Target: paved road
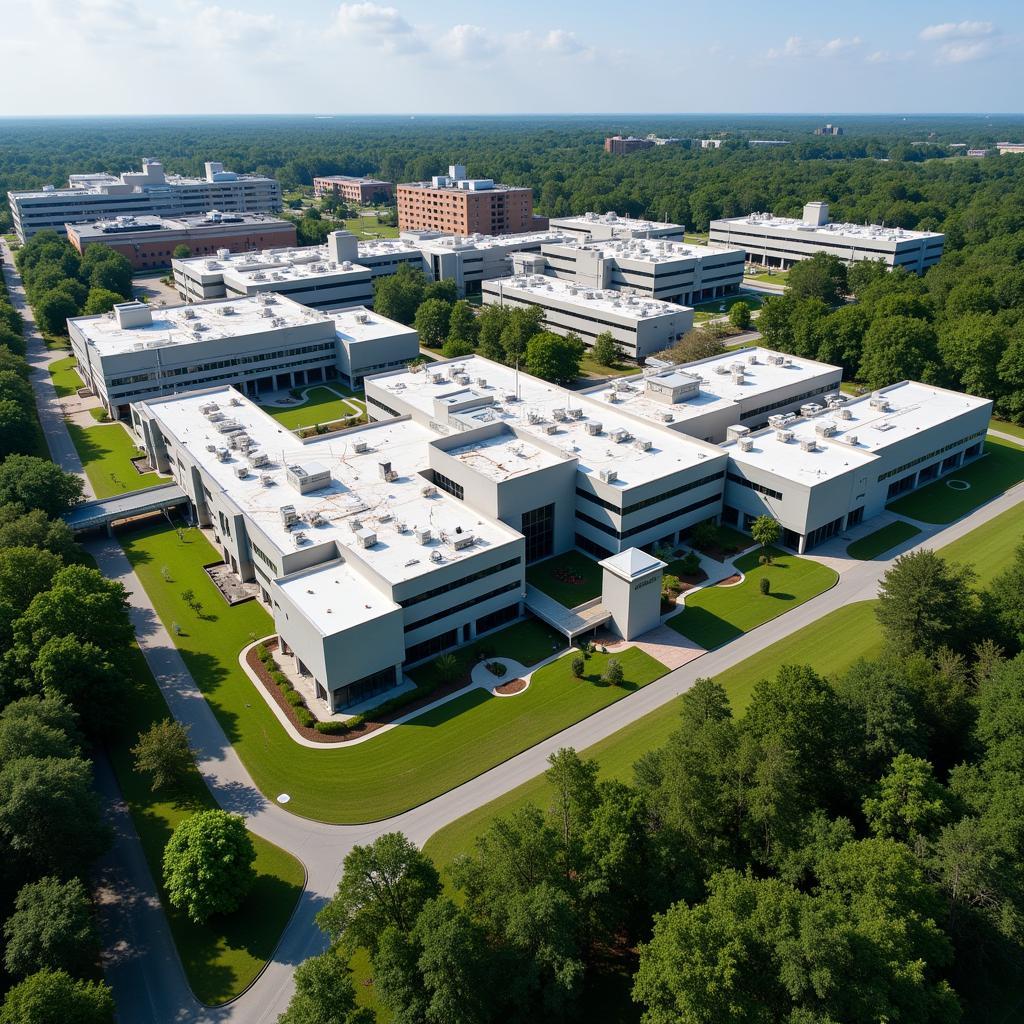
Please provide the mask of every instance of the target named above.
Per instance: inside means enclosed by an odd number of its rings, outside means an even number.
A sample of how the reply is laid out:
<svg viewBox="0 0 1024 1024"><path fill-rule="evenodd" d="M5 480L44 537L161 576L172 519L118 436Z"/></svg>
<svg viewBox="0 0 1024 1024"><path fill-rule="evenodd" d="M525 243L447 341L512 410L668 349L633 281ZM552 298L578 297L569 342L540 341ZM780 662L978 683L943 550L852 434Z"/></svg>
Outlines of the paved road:
<svg viewBox="0 0 1024 1024"><path fill-rule="evenodd" d="M548 755L561 747L587 748L684 693L699 676L716 675L775 642L850 603L872 598L889 561L855 563L831 590L685 666L478 777L413 810L381 822L352 826L328 825L296 817L260 794L196 685L116 539L102 539L87 546L103 572L126 586L133 625L142 651L175 717L188 726L201 773L221 807L245 815L250 830L294 854L305 865L308 882L269 966L246 993L223 1008L212 1009L199 1005L189 990L141 848L109 767L101 761L97 768L98 785L116 835L114 847L101 866L102 927L107 948L106 971L117 1001L119 1019L126 1024L181 1022L263 1024L275 1021L291 997L293 969L300 961L323 948L324 941L312 918L336 888L342 859L354 844L368 842L385 831L402 830L421 846L437 830L543 772ZM945 545L1024 500L1023 484L957 523L943 529L923 525L923 539L904 547ZM34 374L41 417L56 460L69 470L82 471L74 447L61 445L62 419L48 373ZM38 351L31 353L35 366L42 362ZM36 334L31 347L42 346Z"/></svg>

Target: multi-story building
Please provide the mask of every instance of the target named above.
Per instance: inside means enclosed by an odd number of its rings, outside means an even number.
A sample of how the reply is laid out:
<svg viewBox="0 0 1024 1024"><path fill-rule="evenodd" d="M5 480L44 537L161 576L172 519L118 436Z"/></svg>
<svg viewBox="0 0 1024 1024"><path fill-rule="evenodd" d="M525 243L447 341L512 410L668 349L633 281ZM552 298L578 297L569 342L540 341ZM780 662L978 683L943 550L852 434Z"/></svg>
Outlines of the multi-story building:
<svg viewBox="0 0 1024 1024"><path fill-rule="evenodd" d="M588 212L578 216L551 218L549 230L571 235L582 241L601 241L630 238L658 238L683 242L685 229L683 225L622 216L612 212L602 214Z"/></svg>
<svg viewBox="0 0 1024 1024"><path fill-rule="evenodd" d="M295 245L297 228L293 222L263 214L209 212L202 216L174 218L169 217L124 215L90 224L68 224L65 229L69 241L82 254L88 246L99 244L110 248L126 257L134 269L169 267L176 247L186 245L194 256L214 254L221 250L240 252Z"/></svg>
<svg viewBox="0 0 1024 1024"><path fill-rule="evenodd" d="M752 139L748 141L748 146L753 148L776 147L786 146L790 144L790 140L774 139Z"/></svg>
<svg viewBox="0 0 1024 1024"><path fill-rule="evenodd" d="M366 374L405 365L419 354L417 332L362 308L328 315L271 293L252 297L157 309L140 302L121 303L108 314L68 319L69 336L80 374L113 418L131 419L131 405L153 397L230 384L251 395L312 384L340 377L353 386Z"/></svg>
<svg viewBox="0 0 1024 1024"><path fill-rule="evenodd" d="M393 183L368 177L341 175L313 177L314 196L319 197L335 195L350 203L361 205L392 202L394 192Z"/></svg>
<svg viewBox="0 0 1024 1024"><path fill-rule="evenodd" d="M820 126L814 129L814 135L819 136L840 136L844 134L844 130L841 126L830 123L826 123L824 126Z"/></svg>
<svg viewBox="0 0 1024 1024"><path fill-rule="evenodd" d="M716 245L738 245L746 250L750 261L769 266L786 268L817 253L829 253L849 263L861 260L881 260L891 267L901 267L920 274L941 259L945 235L940 233L830 222L827 202L812 202L805 205L802 219L784 218L765 213L756 213L743 217L710 221L709 243Z"/></svg>
<svg viewBox="0 0 1024 1024"><path fill-rule="evenodd" d="M494 183L493 179L469 179L463 165L451 165L448 175L435 176L429 181L397 184L398 221L400 230L426 230L461 236L513 234L543 230L548 226L547 219L533 215L533 189Z"/></svg>
<svg viewBox="0 0 1024 1024"><path fill-rule="evenodd" d="M707 139L699 139L700 148L705 150L714 149L720 149L725 139L717 138L709 138Z"/></svg>
<svg viewBox="0 0 1024 1024"><path fill-rule="evenodd" d="M992 401L913 382L903 382L848 402L838 395L826 404L811 403L797 416L789 414L773 417L768 428L748 434L744 426L731 428L732 441L723 446L730 459L725 488L723 521L746 529L756 516L768 513L782 525L782 543L801 552L880 513L890 500L950 473L981 455L992 410Z"/></svg>
<svg viewBox="0 0 1024 1024"><path fill-rule="evenodd" d="M229 212L274 213L281 209L281 189L273 178L225 171L221 162L206 162L204 178L166 174L160 162L145 159L141 172L124 172L118 177L103 173L71 175L68 188L45 187L32 191L12 191L7 194L15 230L22 243L41 229L50 228L64 235L68 223L92 223L124 216L198 216L213 210Z"/></svg>
<svg viewBox="0 0 1024 1024"><path fill-rule="evenodd" d="M609 290L582 288L572 283L538 273L529 273L488 281L483 284L483 304L522 307L537 306L542 310L545 329L561 335L577 334L587 346L592 346L599 335L608 331L626 356L637 361L670 347L693 327L693 310L688 307Z"/></svg>
<svg viewBox="0 0 1024 1024"><path fill-rule="evenodd" d="M656 144L654 138L639 138L631 136L625 137L618 135L610 137L606 137L604 141L604 152L616 155L622 155L653 148Z"/></svg>
<svg viewBox="0 0 1024 1024"><path fill-rule="evenodd" d="M544 243L540 251L546 263L545 272L588 289L613 288L623 292L689 305L734 293L742 283L746 255L744 249L692 245L660 238L633 237L620 240L590 242Z"/></svg>
<svg viewBox="0 0 1024 1024"><path fill-rule="evenodd" d="M349 231L331 233L325 245L267 250L257 253L234 254L221 250L215 256L174 260L172 264L175 286L183 299L194 301L271 292L286 295L308 306L327 309L373 305L373 279L395 273L404 262L419 269L424 261L419 249L397 240L358 241Z"/></svg>
<svg viewBox="0 0 1024 1024"><path fill-rule="evenodd" d="M995 147L1001 155L1008 155L1024 153L1024 143L1018 142L998 142Z"/></svg>

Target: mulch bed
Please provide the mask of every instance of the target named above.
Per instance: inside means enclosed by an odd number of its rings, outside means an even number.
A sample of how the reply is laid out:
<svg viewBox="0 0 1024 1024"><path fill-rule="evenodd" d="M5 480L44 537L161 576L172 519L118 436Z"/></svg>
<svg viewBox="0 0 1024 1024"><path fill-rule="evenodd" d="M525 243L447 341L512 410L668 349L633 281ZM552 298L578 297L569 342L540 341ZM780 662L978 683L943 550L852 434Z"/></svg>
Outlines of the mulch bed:
<svg viewBox="0 0 1024 1024"><path fill-rule="evenodd" d="M716 586L731 586L740 583L743 577L738 574L734 574L717 582Z"/></svg>
<svg viewBox="0 0 1024 1024"><path fill-rule="evenodd" d="M503 695L513 695L519 693L527 687L527 683L525 679L521 678L515 678L494 688L495 693Z"/></svg>
<svg viewBox="0 0 1024 1024"><path fill-rule="evenodd" d="M705 547L697 548L701 553L719 562L723 562L739 553L742 549L738 547L732 546L725 548L716 544Z"/></svg>
<svg viewBox="0 0 1024 1024"><path fill-rule="evenodd" d="M559 567L552 571L550 575L555 581L572 586L582 586L585 582L584 577L581 575L563 567Z"/></svg>
<svg viewBox="0 0 1024 1024"><path fill-rule="evenodd" d="M467 686L470 680L468 672L458 679L438 687L428 695L376 719L366 721L359 728L340 735L328 735L320 733L314 728L302 725L295 714L295 710L278 687L269 676L269 672L259 659L254 645L246 655L246 662L254 671L265 689L285 713L291 723L303 737L318 743L331 744L346 743L370 734L400 718L420 709ZM273 653L278 650L278 642L275 638L264 642L264 646Z"/></svg>

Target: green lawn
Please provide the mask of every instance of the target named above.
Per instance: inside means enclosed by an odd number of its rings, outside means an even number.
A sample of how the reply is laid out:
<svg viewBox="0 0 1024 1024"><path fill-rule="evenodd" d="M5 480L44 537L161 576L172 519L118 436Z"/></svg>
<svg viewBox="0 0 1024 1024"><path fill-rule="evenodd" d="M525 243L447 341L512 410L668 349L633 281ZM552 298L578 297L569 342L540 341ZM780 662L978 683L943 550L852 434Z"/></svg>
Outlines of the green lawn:
<svg viewBox="0 0 1024 1024"><path fill-rule="evenodd" d="M74 396L83 383L76 370L77 361L73 355L50 363L48 368L56 391L60 398Z"/></svg>
<svg viewBox="0 0 1024 1024"><path fill-rule="evenodd" d="M1017 437L1024 440L1024 426L1010 422L993 419L990 425L992 429Z"/></svg>
<svg viewBox="0 0 1024 1024"><path fill-rule="evenodd" d="M744 280L772 284L785 285L788 278L788 271L773 270L769 273L766 269L750 273L746 273Z"/></svg>
<svg viewBox="0 0 1024 1024"><path fill-rule="evenodd" d="M1024 479L1024 450L1013 443L990 437L985 442L986 455L924 487L897 499L888 506L891 511L925 523L942 524L952 522L1007 490ZM958 490L949 486L949 481L964 481L971 485L965 490Z"/></svg>
<svg viewBox="0 0 1024 1024"><path fill-rule="evenodd" d="M102 498L133 491L164 482L169 478L154 473L139 474L131 463L131 458L139 453L126 429L119 424L103 425L85 428L68 421L67 428L97 497Z"/></svg>
<svg viewBox="0 0 1024 1024"><path fill-rule="evenodd" d="M293 430L318 424L331 422L352 416L358 416L365 413L365 402L352 396L356 394L337 382L326 385L309 387L302 389L305 399L302 403L286 407L262 406L264 410L284 426Z"/></svg>
<svg viewBox="0 0 1024 1024"><path fill-rule="evenodd" d="M915 536L921 532L919 528L904 521L900 520L889 524L849 544L847 548L847 553L850 557L861 560L873 559L901 543Z"/></svg>
<svg viewBox="0 0 1024 1024"><path fill-rule="evenodd" d="M774 550L772 564L759 566L759 549L741 556L734 564L746 575L743 582L732 587L711 586L686 595L684 611L668 621L667 625L707 649L718 647L827 590L838 580L838 574L819 563ZM770 580L771 594L760 594L759 580L764 577Z"/></svg>
<svg viewBox="0 0 1024 1024"><path fill-rule="evenodd" d="M473 690L366 743L313 749L295 744L239 666L237 656L242 647L273 630L272 620L257 601L228 608L201 567L218 557L199 531L188 530L182 543L173 529L163 525L120 532L121 542L166 627L181 626L176 641L194 677L260 790L272 798L284 792L292 797L287 809L301 815L332 822L358 823L390 817L445 792L629 694L666 672L662 665L634 647L620 654L627 682L615 688L572 678L569 656L538 670L527 691L513 698L492 697L486 690ZM203 619L188 609L179 595L190 588L202 604ZM607 656L597 654L588 664L591 673L602 669ZM166 566L172 582L165 582L161 570Z"/></svg>
<svg viewBox="0 0 1024 1024"><path fill-rule="evenodd" d="M344 227L357 236L359 240L378 238L397 238L400 230L396 227L389 226L379 222L376 216L370 215L344 220Z"/></svg>
<svg viewBox="0 0 1024 1024"><path fill-rule="evenodd" d="M707 245L709 236L705 234L689 232L684 232L684 243L692 245Z"/></svg>
<svg viewBox="0 0 1024 1024"><path fill-rule="evenodd" d="M717 677L729 694L737 713L746 708L754 685L758 680L772 676L783 664L809 664L819 673L834 674L842 672L860 658L872 658L881 652L881 634L873 612L874 602L859 602L845 607L760 651ZM642 754L663 744L677 725L678 703L673 700L583 752L599 762L602 779L632 780L632 767ZM439 830L424 847L440 867L445 867L459 854L470 850L476 837L482 833L493 818L531 802L544 806L549 797L547 781L539 776Z"/></svg>
<svg viewBox="0 0 1024 1024"><path fill-rule="evenodd" d="M753 310L759 309L763 303L763 297L753 293L745 293L736 295L725 296L694 305L695 315L693 320L698 323L726 315L737 302L743 301Z"/></svg>
<svg viewBox="0 0 1024 1024"><path fill-rule="evenodd" d="M257 855L255 887L243 906L233 915L211 918L205 925L195 925L182 913L171 908L161 888L161 898L192 991L203 1003L217 1004L236 996L253 981L273 952L303 888L306 873L299 861L273 844L253 835ZM124 730L108 749L120 788L131 813L152 875L159 885L163 849L175 826L192 812L217 806L197 770L193 771L187 784L176 797L152 793L148 778L134 771L130 749L139 733L170 713L141 653L136 649L131 675L132 692L125 708Z"/></svg>
<svg viewBox="0 0 1024 1024"><path fill-rule="evenodd" d="M941 548L940 553L949 560L972 565L978 573L977 586L984 586L1007 567L1016 547L1024 541L1024 515L1020 507L1014 507L1002 513L987 523L974 529L963 537Z"/></svg>
<svg viewBox="0 0 1024 1024"><path fill-rule="evenodd" d="M533 565L527 569L527 582L568 608L572 608L601 595L602 571L596 560L576 550L572 550Z"/></svg>
<svg viewBox="0 0 1024 1024"><path fill-rule="evenodd" d="M588 350L581 360L580 365L580 377L602 378L635 375L639 372L639 366L624 360L609 367L596 362Z"/></svg>

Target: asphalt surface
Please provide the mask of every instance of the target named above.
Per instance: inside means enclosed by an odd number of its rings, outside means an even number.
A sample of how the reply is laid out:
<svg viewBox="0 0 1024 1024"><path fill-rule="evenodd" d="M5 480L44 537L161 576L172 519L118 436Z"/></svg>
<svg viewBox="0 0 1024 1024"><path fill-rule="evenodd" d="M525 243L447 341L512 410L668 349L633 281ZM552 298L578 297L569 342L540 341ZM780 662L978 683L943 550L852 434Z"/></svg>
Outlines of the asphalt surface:
<svg viewBox="0 0 1024 1024"><path fill-rule="evenodd" d="M245 993L219 1009L201 1006L190 991L138 839L109 767L101 760L97 766L97 784L115 835L114 847L101 864L98 887L107 979L113 988L120 1021L129 1024L180 1022L258 1024L275 1021L290 1000L294 966L324 948L325 940L312 919L336 889L343 857L354 845L369 842L384 832L402 831L420 846L437 830L543 772L549 754L566 745L582 750L613 734L685 692L699 676L715 676L766 647L846 605L873 597L891 560L851 563L832 589L690 663L478 777L414 809L381 822L340 827L297 817L259 792L191 676L116 539L103 538L86 546L105 575L125 584L138 643L175 717L189 727L199 769L219 805L245 816L249 829L293 854L305 865L308 882L268 967ZM81 473L82 467L66 430L53 386L45 367L50 358L26 316L31 364L42 371L33 374L41 420L55 460L67 470ZM1024 500L1024 485L1019 485L965 518L943 529L921 523L922 534L893 553L947 544ZM815 555L844 558L845 540L837 539L815 551ZM17 306L20 291L8 280Z"/></svg>

